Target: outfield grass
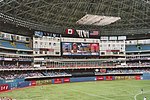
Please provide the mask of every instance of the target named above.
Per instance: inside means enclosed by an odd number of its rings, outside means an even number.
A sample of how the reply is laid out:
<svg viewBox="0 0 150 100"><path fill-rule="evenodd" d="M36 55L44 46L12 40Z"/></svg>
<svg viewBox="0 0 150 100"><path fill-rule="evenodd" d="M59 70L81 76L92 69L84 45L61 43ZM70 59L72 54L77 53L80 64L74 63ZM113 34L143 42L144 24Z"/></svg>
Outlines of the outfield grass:
<svg viewBox="0 0 150 100"><path fill-rule="evenodd" d="M86 82L73 83L59 84L54 84L42 86L36 86L34 87L17 90L11 91L13 92L0 93L0 97L1 97L5 96L14 98L17 100L135 100L134 98L134 97L138 98L136 100L143 100L144 96L148 97L147 98L147 100L150 100L150 81L144 81L128 80L125 80L121 81L104 81ZM142 94L138 94L142 91L139 90L142 88L144 89L144 93Z"/></svg>

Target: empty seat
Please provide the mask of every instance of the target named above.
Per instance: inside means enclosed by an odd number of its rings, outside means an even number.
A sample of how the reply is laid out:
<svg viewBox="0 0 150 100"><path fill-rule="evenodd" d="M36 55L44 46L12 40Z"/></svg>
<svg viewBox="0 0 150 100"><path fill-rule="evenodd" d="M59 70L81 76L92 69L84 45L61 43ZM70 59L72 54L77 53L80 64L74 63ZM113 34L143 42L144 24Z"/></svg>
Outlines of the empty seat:
<svg viewBox="0 0 150 100"><path fill-rule="evenodd" d="M1 45L0 46L2 46L8 48L16 48L12 45L11 44L9 41L5 41L1 40Z"/></svg>
<svg viewBox="0 0 150 100"><path fill-rule="evenodd" d="M31 50L31 48L27 47L25 43L16 43L16 48L19 49Z"/></svg>
<svg viewBox="0 0 150 100"><path fill-rule="evenodd" d="M139 50L136 45L127 45L126 47L126 51L139 51Z"/></svg>

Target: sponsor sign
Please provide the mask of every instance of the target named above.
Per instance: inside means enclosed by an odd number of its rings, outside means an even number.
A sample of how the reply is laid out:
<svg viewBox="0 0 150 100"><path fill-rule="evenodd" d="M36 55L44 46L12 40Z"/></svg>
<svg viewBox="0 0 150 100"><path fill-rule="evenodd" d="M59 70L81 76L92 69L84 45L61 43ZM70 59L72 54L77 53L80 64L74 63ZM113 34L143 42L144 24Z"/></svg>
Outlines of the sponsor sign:
<svg viewBox="0 0 150 100"><path fill-rule="evenodd" d="M139 75L134 77L136 78L134 79L138 80L141 80L141 76Z"/></svg>
<svg viewBox="0 0 150 100"><path fill-rule="evenodd" d="M8 84L2 84L4 85L0 85L0 92L7 91L8 89Z"/></svg>
<svg viewBox="0 0 150 100"><path fill-rule="evenodd" d="M36 85L45 85L53 83L50 81L52 80L38 80L40 81L36 81Z"/></svg>
<svg viewBox="0 0 150 100"><path fill-rule="evenodd" d="M58 84L62 83L62 79L60 78L56 78L55 80L54 78L54 83L57 84Z"/></svg>
<svg viewBox="0 0 150 100"><path fill-rule="evenodd" d="M70 82L70 78L64 78L63 81L65 83L69 83Z"/></svg>
<svg viewBox="0 0 150 100"><path fill-rule="evenodd" d="M113 80L113 77L111 76L106 76L106 80Z"/></svg>
<svg viewBox="0 0 150 100"><path fill-rule="evenodd" d="M104 80L104 76L96 76L96 80Z"/></svg>
<svg viewBox="0 0 150 100"><path fill-rule="evenodd" d="M34 80L32 81L31 82L31 86L36 86L36 81Z"/></svg>

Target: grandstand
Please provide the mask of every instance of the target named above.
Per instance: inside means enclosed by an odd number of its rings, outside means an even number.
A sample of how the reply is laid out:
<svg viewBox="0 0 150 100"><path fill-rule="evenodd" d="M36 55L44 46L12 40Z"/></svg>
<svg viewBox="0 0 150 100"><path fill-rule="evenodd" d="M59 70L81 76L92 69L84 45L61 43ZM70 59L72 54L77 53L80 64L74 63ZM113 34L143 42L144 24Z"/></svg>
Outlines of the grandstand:
<svg viewBox="0 0 150 100"><path fill-rule="evenodd" d="M134 81L131 84L137 83L140 88L141 86L135 80L139 80L144 84L143 80L150 80L150 0L0 0L0 93L7 91L25 87L36 86L50 84L58 84L76 82L81 82L92 81L96 82L101 81L114 81L113 85L120 81L123 82L127 82L124 80ZM150 98L148 90L144 94L140 94L136 91L132 92L135 96L127 98L123 96L117 99L117 95L115 96L112 95L107 97L102 98L105 94L100 95L90 94L83 92L76 94L78 96L83 93L91 97L89 100L95 100L100 99L107 100L139 100L145 96L149 99ZM19 100L28 98L16 97L12 98ZM74 99L66 99L64 98L59 100L76 100ZM48 100L53 98L41 98ZM88 100L87 98L82 98L82 100ZM5 97L0 95L0 99ZM71 92L76 92L76 89ZM40 99L35 99L36 100L42 100ZM110 99L114 97L115 99Z"/></svg>

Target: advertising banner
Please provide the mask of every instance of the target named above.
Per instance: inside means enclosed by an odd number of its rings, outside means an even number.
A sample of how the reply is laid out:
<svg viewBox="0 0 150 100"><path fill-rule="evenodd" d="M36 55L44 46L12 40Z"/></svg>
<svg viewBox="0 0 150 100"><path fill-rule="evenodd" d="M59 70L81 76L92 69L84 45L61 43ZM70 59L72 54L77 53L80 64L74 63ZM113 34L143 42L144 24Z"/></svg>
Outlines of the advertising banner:
<svg viewBox="0 0 150 100"><path fill-rule="evenodd" d="M130 81L131 80L135 80L135 76L129 76Z"/></svg>
<svg viewBox="0 0 150 100"><path fill-rule="evenodd" d="M31 86L36 86L36 81L34 80L32 81L31 82Z"/></svg>
<svg viewBox="0 0 150 100"><path fill-rule="evenodd" d="M50 81L52 80L38 80L37 82L36 80L36 85L45 85L53 83Z"/></svg>
<svg viewBox="0 0 150 100"><path fill-rule="evenodd" d="M115 76L115 80L133 80L135 79L138 80L142 78L139 76Z"/></svg>
<svg viewBox="0 0 150 100"><path fill-rule="evenodd" d="M54 80L54 84L58 84L62 83L62 79L61 78L57 78L55 79Z"/></svg>
<svg viewBox="0 0 150 100"><path fill-rule="evenodd" d="M137 80L141 80L141 76L140 75L136 75L138 76L135 76L136 81Z"/></svg>
<svg viewBox="0 0 150 100"><path fill-rule="evenodd" d="M113 80L113 77L111 76L106 76L106 80Z"/></svg>
<svg viewBox="0 0 150 100"><path fill-rule="evenodd" d="M8 84L2 84L4 85L0 85L0 92L7 91L9 89L8 86L9 88Z"/></svg>
<svg viewBox="0 0 150 100"><path fill-rule="evenodd" d="M115 76L115 80L120 80L120 76Z"/></svg>
<svg viewBox="0 0 150 100"><path fill-rule="evenodd" d="M129 80L129 76L125 76L125 80Z"/></svg>
<svg viewBox="0 0 150 100"><path fill-rule="evenodd" d="M25 87L30 86L30 82L28 81L24 81L26 82L19 82L17 86L18 88L22 88Z"/></svg>
<svg viewBox="0 0 150 100"><path fill-rule="evenodd" d="M104 76L96 76L96 80L100 81L98 80L104 80Z"/></svg>
<svg viewBox="0 0 150 100"><path fill-rule="evenodd" d="M69 83L70 82L70 78L64 78L63 81L65 83Z"/></svg>
<svg viewBox="0 0 150 100"><path fill-rule="evenodd" d="M125 80L125 76L120 76L121 80Z"/></svg>

